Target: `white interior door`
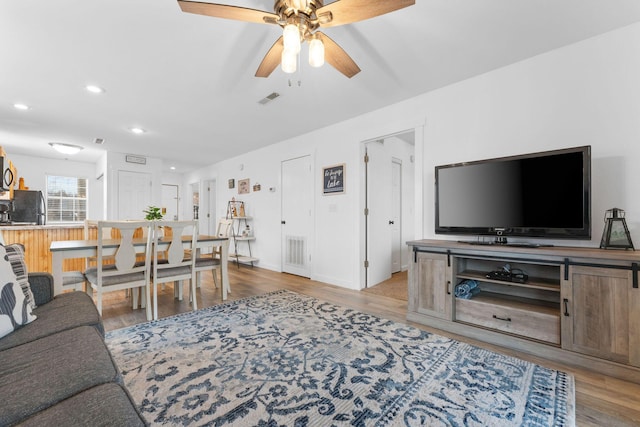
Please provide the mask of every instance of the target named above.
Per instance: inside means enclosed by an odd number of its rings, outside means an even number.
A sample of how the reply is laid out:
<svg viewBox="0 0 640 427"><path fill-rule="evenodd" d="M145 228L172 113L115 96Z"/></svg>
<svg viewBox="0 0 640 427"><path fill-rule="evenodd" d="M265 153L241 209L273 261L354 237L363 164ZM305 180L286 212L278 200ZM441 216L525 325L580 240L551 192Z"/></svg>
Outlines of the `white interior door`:
<svg viewBox="0 0 640 427"><path fill-rule="evenodd" d="M393 158L391 166L391 182L392 186L391 199L392 216L391 214L391 258L392 262L391 269L391 274L402 271L402 226L401 222L402 216L402 165L401 160Z"/></svg>
<svg viewBox="0 0 640 427"><path fill-rule="evenodd" d="M282 177L282 216L281 220L282 252L282 271L310 278L311 268L310 238L312 227L312 207L313 181L310 155L299 158L283 161L281 165Z"/></svg>
<svg viewBox="0 0 640 427"><path fill-rule="evenodd" d="M144 219L145 214L143 212L151 205L151 197L152 183L151 174L119 170L118 175L118 220L139 220Z"/></svg>
<svg viewBox="0 0 640 427"><path fill-rule="evenodd" d="M179 220L178 209L179 200L178 189L178 185L168 184L162 184L162 203L161 207L164 219L171 220Z"/></svg>
<svg viewBox="0 0 640 427"><path fill-rule="evenodd" d="M391 277L391 225L392 219L391 202L392 196L391 173L391 157L385 149L384 141L373 141L366 144L366 155L367 159L366 176L367 195L366 199L367 211L366 226L367 230L366 259L368 263L366 282L367 287L373 286Z"/></svg>

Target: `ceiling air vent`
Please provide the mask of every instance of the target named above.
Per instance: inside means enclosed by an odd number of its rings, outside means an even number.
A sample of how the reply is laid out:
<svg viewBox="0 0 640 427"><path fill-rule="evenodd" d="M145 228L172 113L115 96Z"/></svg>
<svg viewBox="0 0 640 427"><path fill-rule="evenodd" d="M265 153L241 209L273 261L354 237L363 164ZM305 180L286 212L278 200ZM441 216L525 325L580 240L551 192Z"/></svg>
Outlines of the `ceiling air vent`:
<svg viewBox="0 0 640 427"><path fill-rule="evenodd" d="M95 138L94 141L94 143L101 145L104 144L104 139L102 138Z"/></svg>
<svg viewBox="0 0 640 427"><path fill-rule="evenodd" d="M274 100L280 96L280 94L273 92L264 98L258 101L259 104L264 105Z"/></svg>

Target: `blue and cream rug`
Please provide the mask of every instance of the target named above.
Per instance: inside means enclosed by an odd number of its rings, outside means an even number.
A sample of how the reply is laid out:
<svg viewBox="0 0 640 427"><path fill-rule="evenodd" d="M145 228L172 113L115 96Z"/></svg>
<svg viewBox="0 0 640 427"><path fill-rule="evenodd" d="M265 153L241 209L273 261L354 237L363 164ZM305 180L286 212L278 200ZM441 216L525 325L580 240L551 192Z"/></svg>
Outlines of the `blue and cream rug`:
<svg viewBox="0 0 640 427"><path fill-rule="evenodd" d="M153 425L322 426L554 426L574 426L574 380L570 375L449 339L403 324L386 320L288 291L279 291L126 328L107 333L107 343L124 377L124 381L145 418Z"/></svg>

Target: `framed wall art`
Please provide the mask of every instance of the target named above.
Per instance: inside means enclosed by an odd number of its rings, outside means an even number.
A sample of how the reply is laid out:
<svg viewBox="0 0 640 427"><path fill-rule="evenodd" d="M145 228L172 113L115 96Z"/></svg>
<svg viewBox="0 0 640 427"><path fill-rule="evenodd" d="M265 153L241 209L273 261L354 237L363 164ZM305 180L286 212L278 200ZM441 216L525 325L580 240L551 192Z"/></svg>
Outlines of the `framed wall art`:
<svg viewBox="0 0 640 427"><path fill-rule="evenodd" d="M345 193L345 187L346 165L343 163L336 165L323 167L323 195L332 195Z"/></svg>
<svg viewBox="0 0 640 427"><path fill-rule="evenodd" d="M250 191L250 179L246 179L238 180L238 194L248 194Z"/></svg>

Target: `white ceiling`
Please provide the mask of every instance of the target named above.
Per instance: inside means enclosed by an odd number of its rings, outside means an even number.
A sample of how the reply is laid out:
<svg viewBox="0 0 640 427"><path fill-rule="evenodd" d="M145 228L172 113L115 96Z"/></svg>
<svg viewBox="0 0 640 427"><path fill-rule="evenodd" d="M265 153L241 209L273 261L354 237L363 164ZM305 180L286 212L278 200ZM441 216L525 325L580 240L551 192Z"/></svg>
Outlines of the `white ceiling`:
<svg viewBox="0 0 640 427"><path fill-rule="evenodd" d="M363 71L349 80L327 64L315 70L303 62L300 85L288 86L288 76L278 69L267 79L253 77L261 59L281 33L278 26L254 24L183 13L175 0L7 0L0 2L0 144L9 153L65 158L51 150L47 142L58 141L87 147L72 159L93 162L106 150L163 158L181 172L189 167L207 165L279 141L317 129L580 40L640 21L640 0L417 0L414 6L362 22L323 30L347 51ZM223 3L271 11L272 0L234 0ZM83 87L92 83L107 89L102 95L89 94ZM257 102L274 91L282 96L265 106ZM128 130L136 125L149 131L143 135L134 135ZM33 107L27 111L14 110L13 103L24 103ZM97 146L93 139L104 138L106 144Z"/></svg>

